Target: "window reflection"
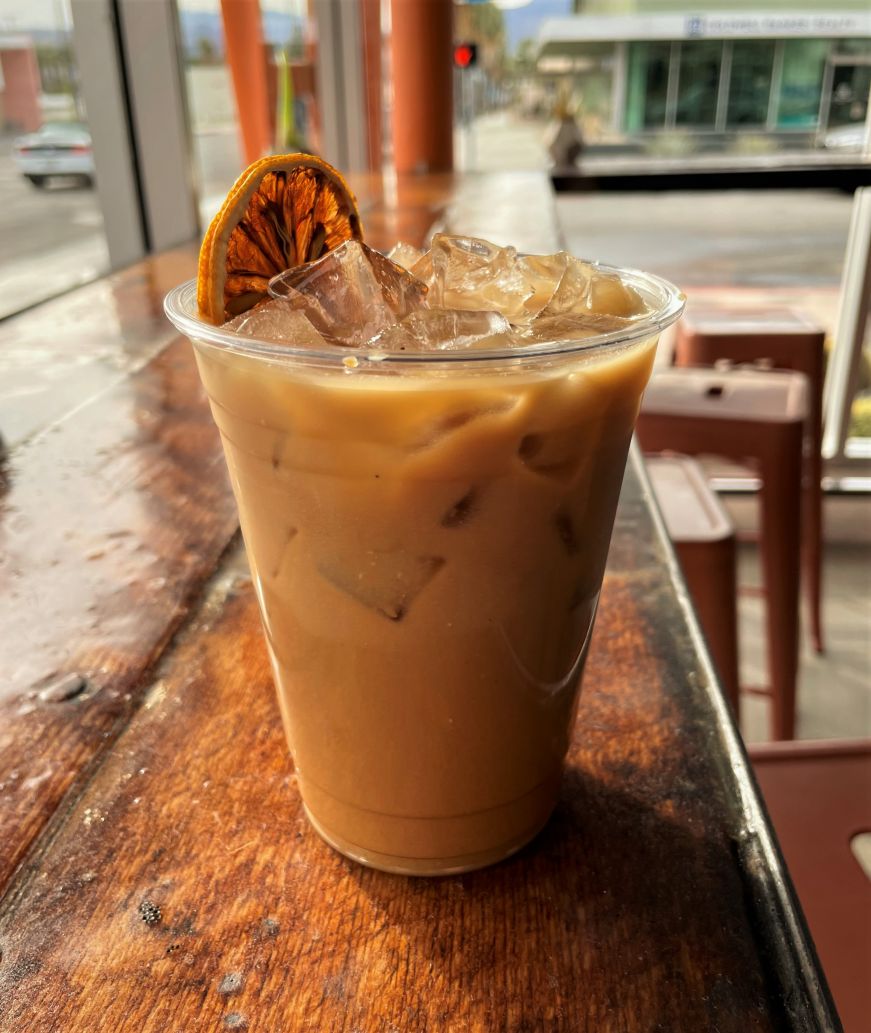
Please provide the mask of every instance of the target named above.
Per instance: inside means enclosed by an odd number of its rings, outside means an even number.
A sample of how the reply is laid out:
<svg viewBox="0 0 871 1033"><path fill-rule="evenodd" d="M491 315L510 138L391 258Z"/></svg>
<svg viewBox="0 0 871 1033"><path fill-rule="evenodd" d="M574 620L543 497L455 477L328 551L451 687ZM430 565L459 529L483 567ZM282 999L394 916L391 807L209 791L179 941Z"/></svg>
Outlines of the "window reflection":
<svg viewBox="0 0 871 1033"><path fill-rule="evenodd" d="M220 0L178 0L178 16L201 221L209 222L236 178L247 163L243 154L242 120L228 61ZM264 117L268 125L268 137L263 153L316 149L317 141L311 42L313 30L306 0L273 0L269 5L261 4L261 27L266 83L266 112L241 112L243 118Z"/></svg>
<svg viewBox="0 0 871 1033"><path fill-rule="evenodd" d="M0 275L4 288L0 297L0 319L97 277L108 269L109 260L101 211L94 188L95 170L91 136L79 90L77 62L73 45L71 12L67 3L60 0L51 4L8 3L0 9Z"/></svg>
<svg viewBox="0 0 871 1033"><path fill-rule="evenodd" d="M864 123L866 116L869 94L871 87L871 64L843 64L833 67L832 84L828 124L830 128Z"/></svg>
<svg viewBox="0 0 871 1033"><path fill-rule="evenodd" d="M783 67L779 97L777 121L778 127L802 129L814 128L818 122L823 74L830 41L814 39L790 39L783 42Z"/></svg>
<svg viewBox="0 0 871 1033"><path fill-rule="evenodd" d="M727 114L727 123L730 127L753 126L764 126L768 115L775 46L774 40L735 41L732 45L731 68Z"/></svg>
<svg viewBox="0 0 871 1033"><path fill-rule="evenodd" d="M716 119L718 90L722 57L722 43L717 41L682 42L680 49L680 60L676 123L680 125L713 128Z"/></svg>
<svg viewBox="0 0 871 1033"><path fill-rule="evenodd" d="M626 117L626 129L633 132L642 129L661 128L665 122L668 92L668 84L671 43L634 43L630 45Z"/></svg>

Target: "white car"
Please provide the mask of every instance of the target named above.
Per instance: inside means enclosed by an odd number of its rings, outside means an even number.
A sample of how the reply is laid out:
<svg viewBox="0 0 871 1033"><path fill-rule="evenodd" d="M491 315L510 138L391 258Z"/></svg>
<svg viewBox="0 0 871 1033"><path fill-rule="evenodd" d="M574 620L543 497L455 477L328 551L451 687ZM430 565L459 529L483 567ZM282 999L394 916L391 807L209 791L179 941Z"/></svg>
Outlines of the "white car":
<svg viewBox="0 0 871 1033"><path fill-rule="evenodd" d="M845 125L830 131L823 137L823 145L826 149L859 152L863 150L867 130L865 122Z"/></svg>
<svg viewBox="0 0 871 1033"><path fill-rule="evenodd" d="M48 179L55 176L74 177L92 185L94 177L94 163L91 136L85 124L72 122L45 123L37 132L17 139L14 144L14 156L20 172L36 187L43 187Z"/></svg>

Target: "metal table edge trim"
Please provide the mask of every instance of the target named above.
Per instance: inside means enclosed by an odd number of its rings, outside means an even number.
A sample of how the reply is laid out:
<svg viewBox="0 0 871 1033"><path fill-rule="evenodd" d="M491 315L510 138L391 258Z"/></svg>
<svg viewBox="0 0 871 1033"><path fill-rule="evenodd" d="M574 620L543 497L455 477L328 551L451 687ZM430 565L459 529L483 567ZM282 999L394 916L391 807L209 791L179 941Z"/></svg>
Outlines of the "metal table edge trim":
<svg viewBox="0 0 871 1033"><path fill-rule="evenodd" d="M655 531L662 547L665 562L704 677L700 690L713 710L726 764L720 772L730 796L740 801L731 831L742 877L764 941L763 946L770 955L771 973L782 995L782 1005L793 1030L803 1033L844 1033L805 918L766 809L732 711L721 688L670 538L655 498L637 440L633 437L629 458L649 506Z"/></svg>

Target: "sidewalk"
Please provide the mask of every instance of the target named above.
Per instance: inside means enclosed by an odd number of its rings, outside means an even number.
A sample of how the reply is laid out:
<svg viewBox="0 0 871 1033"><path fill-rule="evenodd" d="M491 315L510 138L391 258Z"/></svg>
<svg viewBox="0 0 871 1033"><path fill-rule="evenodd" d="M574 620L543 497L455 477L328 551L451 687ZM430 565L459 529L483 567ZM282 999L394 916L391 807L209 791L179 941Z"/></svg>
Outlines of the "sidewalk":
<svg viewBox="0 0 871 1033"><path fill-rule="evenodd" d="M852 198L832 191L731 191L719 193L651 193L564 195L556 200L568 250L617 264L640 266L665 276L685 288L689 306L713 302L738 309L760 305L800 308L832 334L835 328L841 272ZM871 498L828 498L825 503L824 612L827 653L817 657L803 637L798 694L798 738L821 738L871 735L871 647L867 638L871 619ZM765 683L764 599L739 596L741 674L744 684ZM767 700L742 696L742 731L747 741L765 741L768 733ZM729 496L724 500L739 530L752 530L756 523L756 498ZM753 545L739 546L739 583L760 584L758 549Z"/></svg>
<svg viewBox="0 0 871 1033"><path fill-rule="evenodd" d="M760 191L732 190L705 192L637 192L618 194L570 194L557 196L557 210L569 250L610 263L638 267L658 273L686 288L699 287L799 288L839 286L852 206L852 196L835 191L809 190Z"/></svg>

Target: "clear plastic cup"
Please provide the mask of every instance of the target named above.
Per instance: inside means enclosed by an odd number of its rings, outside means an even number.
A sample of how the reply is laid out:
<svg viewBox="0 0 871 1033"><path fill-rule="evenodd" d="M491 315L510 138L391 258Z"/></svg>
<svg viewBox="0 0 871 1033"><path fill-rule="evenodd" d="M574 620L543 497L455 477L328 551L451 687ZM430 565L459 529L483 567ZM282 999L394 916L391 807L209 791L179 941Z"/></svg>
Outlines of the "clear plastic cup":
<svg viewBox="0 0 871 1033"><path fill-rule="evenodd" d="M614 271L644 297L651 311L618 332L501 350L377 354L354 348L295 348L244 337L199 319L194 282L183 284L165 299L168 318L191 340L225 452L276 681L279 704L307 815L320 836L349 858L391 872L431 875L460 872L496 862L527 844L546 822L555 804L570 737L630 440L660 331L679 317L684 299L672 285L652 276L623 269Z"/></svg>

